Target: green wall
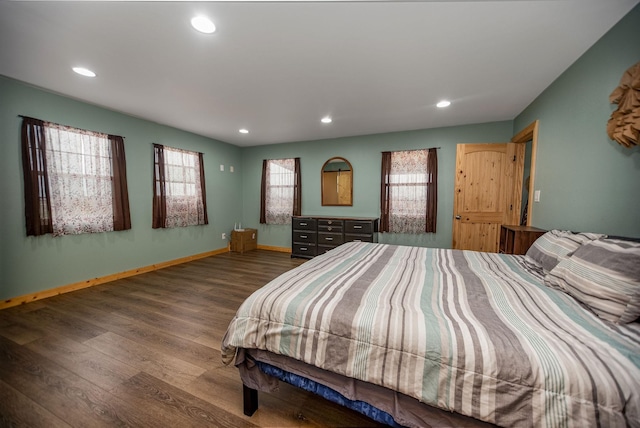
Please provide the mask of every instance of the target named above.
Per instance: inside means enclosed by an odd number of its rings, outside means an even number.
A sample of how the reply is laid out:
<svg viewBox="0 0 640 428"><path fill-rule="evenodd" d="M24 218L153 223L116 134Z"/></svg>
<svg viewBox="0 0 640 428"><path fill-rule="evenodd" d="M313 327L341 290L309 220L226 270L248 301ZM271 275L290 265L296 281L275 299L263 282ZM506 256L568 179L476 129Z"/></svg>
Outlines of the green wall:
<svg viewBox="0 0 640 428"><path fill-rule="evenodd" d="M226 247L220 233L228 232L238 220L246 227L258 227L260 245L291 247L290 226L259 226L259 192L262 159L301 157L303 191L302 212L308 215L379 216L380 151L439 147L439 200L437 233L418 235L381 234L380 242L449 248L451 243L455 149L457 143L503 142L536 119L540 119L535 188L541 191L541 201L533 205L533 225L545 228L561 228L640 237L640 148L626 149L608 139L605 126L614 106L609 104L608 97L625 70L640 59L640 5L636 7L564 73L513 121L244 148L238 147L59 96L0 76L0 246L0 298L5 299ZM59 237L25 237L22 172L20 149L20 121L19 114L87 129L124 136L133 229L129 231ZM152 142L204 152L210 225L159 231L151 229L152 163ZM320 200L320 170L325 160L338 155L349 160L354 168L354 203L352 207L322 207Z"/></svg>
<svg viewBox="0 0 640 428"><path fill-rule="evenodd" d="M0 298L5 299L125 271L132 269L226 247L227 242L221 239L221 233L230 231L238 220L242 202L239 196L242 182L241 151L238 147L66 98L28 86L0 76L0 196ZM25 229L20 138L21 119L17 115L24 115L81 128L124 136L132 226L128 231L58 237L48 235L37 237L26 237ZM204 153L209 225L162 230L151 229L152 183L152 142ZM235 167L235 173L228 172L231 165ZM220 172L220 164L225 165L225 172Z"/></svg>
<svg viewBox="0 0 640 428"><path fill-rule="evenodd" d="M540 203L534 203L533 224L546 229L559 228L640 237L640 147L628 149L609 139L606 133L606 124L615 105L609 103L609 95L617 87L624 71L640 60L640 5L636 7L580 58L515 119L514 128L519 130L535 119L540 119L535 188L541 191Z"/></svg>
<svg viewBox="0 0 640 428"><path fill-rule="evenodd" d="M508 142L513 134L512 121L501 122L364 136L252 147L243 149L243 226L258 228L258 240L261 245L291 247L291 230L289 225L259 225L260 188L262 159L271 159L300 157L302 178L302 215L321 215L378 217L380 212L379 206L381 151L387 151L439 147L438 154L439 173L437 234L410 235L385 233L379 235L379 242L434 247L450 248L452 239L452 217L456 144L461 143L492 142ZM321 186L320 181L322 165L332 157L342 157L349 160L353 168L353 207L321 206Z"/></svg>

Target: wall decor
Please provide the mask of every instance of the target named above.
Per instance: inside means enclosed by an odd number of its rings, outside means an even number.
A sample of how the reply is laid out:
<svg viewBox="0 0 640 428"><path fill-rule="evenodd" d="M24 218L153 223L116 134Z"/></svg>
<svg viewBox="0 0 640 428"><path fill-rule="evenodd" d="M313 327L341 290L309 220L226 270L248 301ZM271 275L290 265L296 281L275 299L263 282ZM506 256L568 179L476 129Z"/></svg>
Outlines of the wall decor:
<svg viewBox="0 0 640 428"><path fill-rule="evenodd" d="M638 145L640 134L640 61L625 71L620 81L620 85L612 92L609 98L611 103L618 104L618 108L612 113L607 125L607 133L611 139L628 148Z"/></svg>

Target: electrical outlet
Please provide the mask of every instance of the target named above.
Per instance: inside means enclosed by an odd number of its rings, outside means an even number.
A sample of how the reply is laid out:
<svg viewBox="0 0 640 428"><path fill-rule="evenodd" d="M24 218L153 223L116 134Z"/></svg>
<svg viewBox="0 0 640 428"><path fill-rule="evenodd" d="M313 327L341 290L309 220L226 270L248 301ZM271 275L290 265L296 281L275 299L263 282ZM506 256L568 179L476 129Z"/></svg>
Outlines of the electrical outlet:
<svg viewBox="0 0 640 428"><path fill-rule="evenodd" d="M227 233L222 233L222 239L225 240L227 239L226 234Z"/></svg>

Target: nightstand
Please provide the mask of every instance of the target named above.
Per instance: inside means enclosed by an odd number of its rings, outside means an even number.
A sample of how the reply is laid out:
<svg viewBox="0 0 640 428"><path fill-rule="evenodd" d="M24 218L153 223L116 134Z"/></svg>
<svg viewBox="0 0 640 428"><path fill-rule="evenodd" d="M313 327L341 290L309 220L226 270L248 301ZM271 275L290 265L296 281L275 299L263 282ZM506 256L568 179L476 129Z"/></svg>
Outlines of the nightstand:
<svg viewBox="0 0 640 428"><path fill-rule="evenodd" d="M501 228L500 237L499 252L505 254L524 255L536 239L545 233L545 230L529 226L516 226L502 225Z"/></svg>

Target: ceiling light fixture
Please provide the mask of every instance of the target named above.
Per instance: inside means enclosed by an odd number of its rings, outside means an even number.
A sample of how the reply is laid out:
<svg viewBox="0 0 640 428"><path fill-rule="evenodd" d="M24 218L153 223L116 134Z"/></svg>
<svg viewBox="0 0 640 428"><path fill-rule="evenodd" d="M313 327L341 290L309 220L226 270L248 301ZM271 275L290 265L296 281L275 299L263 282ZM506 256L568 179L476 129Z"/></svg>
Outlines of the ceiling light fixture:
<svg viewBox="0 0 640 428"><path fill-rule="evenodd" d="M321 121L323 123L327 124L332 122L332 119L331 118L327 116L327 117L322 118Z"/></svg>
<svg viewBox="0 0 640 428"><path fill-rule="evenodd" d="M243 134L248 134L249 132L248 130L243 128L244 129L240 129L239 132Z"/></svg>
<svg viewBox="0 0 640 428"><path fill-rule="evenodd" d="M215 32L216 28L213 22L208 18L204 16L200 15L195 17L191 19L191 26L198 31L206 34L210 34Z"/></svg>
<svg viewBox="0 0 640 428"><path fill-rule="evenodd" d="M82 67L73 67L72 69L74 72L83 76L90 77L96 77L96 73L86 68Z"/></svg>
<svg viewBox="0 0 640 428"><path fill-rule="evenodd" d="M447 100L443 100L439 102L435 105L439 108L441 108L448 107L451 103L451 102Z"/></svg>

